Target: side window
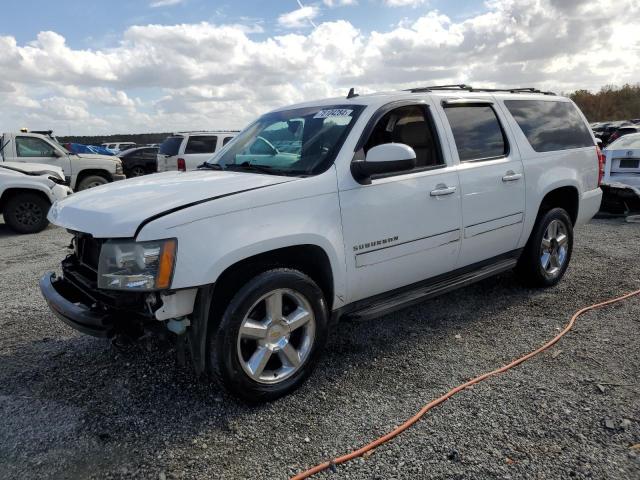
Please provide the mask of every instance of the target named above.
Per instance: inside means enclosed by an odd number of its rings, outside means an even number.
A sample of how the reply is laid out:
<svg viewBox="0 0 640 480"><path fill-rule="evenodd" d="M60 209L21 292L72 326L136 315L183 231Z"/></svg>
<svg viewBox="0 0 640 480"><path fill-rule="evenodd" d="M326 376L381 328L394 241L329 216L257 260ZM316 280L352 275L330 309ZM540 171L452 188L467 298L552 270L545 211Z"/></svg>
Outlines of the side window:
<svg viewBox="0 0 640 480"><path fill-rule="evenodd" d="M223 146L227 144L227 143L233 139L233 137L225 137L223 140Z"/></svg>
<svg viewBox="0 0 640 480"><path fill-rule="evenodd" d="M505 100L505 105L517 123L532 147L537 152L544 152L594 146L594 142L587 126L574 105L569 102L542 100Z"/></svg>
<svg viewBox="0 0 640 480"><path fill-rule="evenodd" d="M211 153L215 152L217 143L217 136L191 136L188 140L184 153L187 154L196 154Z"/></svg>
<svg viewBox="0 0 640 480"><path fill-rule="evenodd" d="M18 157L50 157L54 156L53 147L41 139L32 137L16 137L16 148Z"/></svg>
<svg viewBox="0 0 640 480"><path fill-rule="evenodd" d="M421 169L439 166L444 164L431 120L427 115L425 107L421 105L409 105L394 109L385 114L376 124L364 146L365 153L375 146L387 143L402 143L412 147L416 154L416 169Z"/></svg>
<svg viewBox="0 0 640 480"><path fill-rule="evenodd" d="M508 151L507 143L499 121L493 108L488 105L462 105L445 107L445 112L451 128L461 162L490 159L506 155Z"/></svg>

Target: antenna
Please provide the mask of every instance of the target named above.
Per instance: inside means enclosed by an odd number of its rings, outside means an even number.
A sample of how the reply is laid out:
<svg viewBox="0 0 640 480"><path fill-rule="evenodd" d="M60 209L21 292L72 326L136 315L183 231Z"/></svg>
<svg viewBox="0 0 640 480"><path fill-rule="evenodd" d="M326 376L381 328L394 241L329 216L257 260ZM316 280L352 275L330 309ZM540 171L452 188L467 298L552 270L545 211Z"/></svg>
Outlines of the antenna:
<svg viewBox="0 0 640 480"><path fill-rule="evenodd" d="M350 88L350 89L346 98L349 99L359 96L359 94L355 93L355 89L354 87Z"/></svg>

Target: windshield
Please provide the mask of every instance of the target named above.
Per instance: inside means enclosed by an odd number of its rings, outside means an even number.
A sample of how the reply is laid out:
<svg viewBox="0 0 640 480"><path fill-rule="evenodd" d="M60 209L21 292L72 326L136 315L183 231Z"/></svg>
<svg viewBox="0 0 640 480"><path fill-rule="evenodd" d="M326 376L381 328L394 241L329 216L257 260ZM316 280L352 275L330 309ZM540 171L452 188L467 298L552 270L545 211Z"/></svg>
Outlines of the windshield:
<svg viewBox="0 0 640 480"><path fill-rule="evenodd" d="M69 150L57 141L57 139L50 138L50 139L57 147L63 151L63 153L67 154L68 155L73 153L69 151Z"/></svg>
<svg viewBox="0 0 640 480"><path fill-rule="evenodd" d="M222 169L243 170L251 171L260 169L261 173L271 173L279 175L315 175L327 169L334 160L349 132L364 107L357 105L334 105L336 106L312 107L274 112L262 116L227 144L220 152L206 163L210 166L215 165Z"/></svg>
<svg viewBox="0 0 640 480"><path fill-rule="evenodd" d="M619 149L631 149L640 148L640 133L636 133L623 136L611 143L607 148L608 150Z"/></svg>
<svg viewBox="0 0 640 480"><path fill-rule="evenodd" d="M159 149L159 153L165 155L170 156L174 156L178 154L180 146L184 137L180 136L173 136L165 139L161 145Z"/></svg>

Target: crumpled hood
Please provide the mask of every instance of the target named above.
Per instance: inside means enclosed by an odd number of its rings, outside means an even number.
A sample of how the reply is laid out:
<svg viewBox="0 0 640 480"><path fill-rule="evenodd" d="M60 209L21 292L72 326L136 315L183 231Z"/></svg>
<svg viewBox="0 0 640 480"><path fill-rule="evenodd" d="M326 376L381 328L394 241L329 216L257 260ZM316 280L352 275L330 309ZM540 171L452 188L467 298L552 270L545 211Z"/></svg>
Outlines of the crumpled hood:
<svg viewBox="0 0 640 480"><path fill-rule="evenodd" d="M204 170L186 172L167 172L115 182L76 193L53 205L49 212L48 218L54 224L73 230L91 234L97 238L112 238L133 237L139 225L146 219L194 203L208 200L215 201L215 197L225 196L244 191L295 180L295 177L288 177L247 173Z"/></svg>
<svg viewBox="0 0 640 480"><path fill-rule="evenodd" d="M64 180L64 175L63 170L59 167L47 164L34 163L16 162L1 162L0 164L10 168L24 172L33 173L38 173L44 175L56 174L60 179Z"/></svg>
<svg viewBox="0 0 640 480"><path fill-rule="evenodd" d="M82 159L97 160L110 160L116 162L121 160L116 156L103 155L99 154L83 153L77 153L76 156Z"/></svg>

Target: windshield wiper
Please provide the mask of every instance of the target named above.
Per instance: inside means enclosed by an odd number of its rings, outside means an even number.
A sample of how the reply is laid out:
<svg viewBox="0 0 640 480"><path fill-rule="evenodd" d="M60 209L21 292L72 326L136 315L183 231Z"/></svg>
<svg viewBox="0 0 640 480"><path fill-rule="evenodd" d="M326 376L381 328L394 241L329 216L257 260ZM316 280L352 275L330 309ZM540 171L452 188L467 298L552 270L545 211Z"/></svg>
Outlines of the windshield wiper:
<svg viewBox="0 0 640 480"><path fill-rule="evenodd" d="M205 162L197 166L197 169L204 169L217 170L221 170L223 169L221 165L217 164L212 164Z"/></svg>
<svg viewBox="0 0 640 480"><path fill-rule="evenodd" d="M228 164L224 167L229 170L236 170L253 171L261 173L277 174L287 173L282 170L275 169L268 165L256 164L252 164L248 162L244 162L240 164Z"/></svg>

